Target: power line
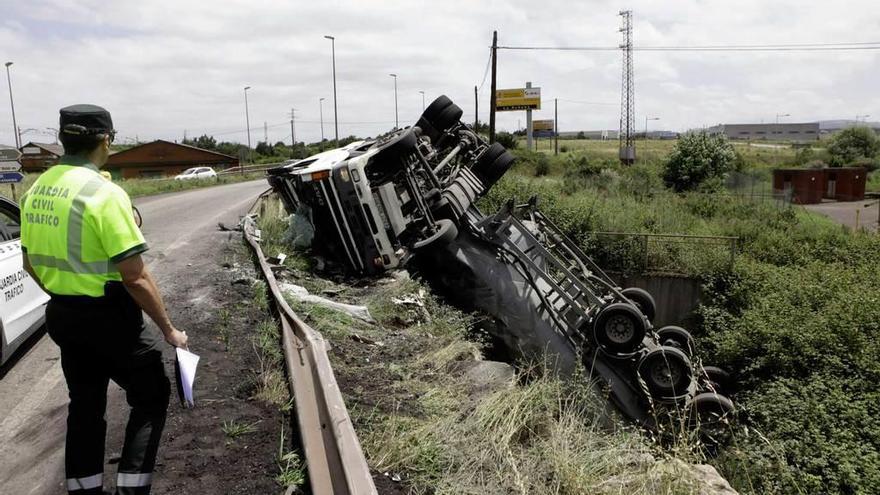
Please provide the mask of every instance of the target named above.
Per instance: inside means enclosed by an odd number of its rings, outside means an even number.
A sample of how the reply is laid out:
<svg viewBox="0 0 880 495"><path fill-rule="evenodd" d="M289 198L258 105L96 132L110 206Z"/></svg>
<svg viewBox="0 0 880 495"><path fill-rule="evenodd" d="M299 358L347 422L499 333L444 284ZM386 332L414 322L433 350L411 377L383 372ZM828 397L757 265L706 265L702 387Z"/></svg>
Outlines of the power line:
<svg viewBox="0 0 880 495"><path fill-rule="evenodd" d="M702 45L633 46L631 50L638 51L767 51L843 51L866 50L880 50L880 41L872 42L819 43L771 44L752 44L738 45L734 44ZM498 46L497 49L512 50L560 51L615 51L620 50L622 46Z"/></svg>
<svg viewBox="0 0 880 495"><path fill-rule="evenodd" d="M491 64L492 56L491 49L490 47L486 66L482 80L482 81L479 86L479 90L477 91L481 91L486 81L489 71Z"/></svg>

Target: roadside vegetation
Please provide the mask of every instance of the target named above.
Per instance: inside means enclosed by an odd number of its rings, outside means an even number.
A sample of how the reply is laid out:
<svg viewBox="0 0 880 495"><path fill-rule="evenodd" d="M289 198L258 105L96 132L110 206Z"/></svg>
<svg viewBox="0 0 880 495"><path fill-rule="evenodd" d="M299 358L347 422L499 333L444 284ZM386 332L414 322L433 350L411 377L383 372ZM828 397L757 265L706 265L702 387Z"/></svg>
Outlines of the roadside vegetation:
<svg viewBox="0 0 880 495"><path fill-rule="evenodd" d="M300 317L330 341L333 369L381 493L454 494L514 493L527 494L700 494L698 476L685 461L699 461L699 454L687 448L672 452L662 449L650 439L622 425L609 425L604 411L604 399L596 395L587 378L563 382L541 366L524 364L506 380L484 382L467 372L480 365L486 339L475 316L460 312L434 296L425 284L401 271L377 280L352 279L315 271L310 253L295 253L283 243L286 226L279 208L269 206L261 217L262 245L267 254L286 253L284 282L302 285L314 294L322 294L344 303L366 305L376 322L370 323L309 303L287 300Z"/></svg>
<svg viewBox="0 0 880 495"><path fill-rule="evenodd" d="M540 195L542 209L603 266L626 272L642 270L643 247L639 243L595 234L599 231L644 232L739 236L739 252L732 269L725 259L701 248L696 254L680 246L658 250L657 255L669 258L678 271L703 279L704 294L696 328L692 328L706 361L733 371L739 388L734 398L740 408L740 423L731 442L713 462L742 493L872 493L880 484L880 394L876 386L880 377L880 236L850 230L795 206L785 206L762 195L749 194L755 182L744 188L734 180L714 184L706 180L689 192L677 193L663 183L669 171L669 161L686 150L673 142L649 143L636 166L622 167L615 162L616 142L601 145L592 142L555 156L521 150L519 164L496 185L481 206L490 212L512 195L524 202L532 193ZM758 179L757 190L766 190L769 169L776 163L790 165L830 159L823 150L807 153L780 149L778 157L735 144L734 168L740 176Z"/></svg>

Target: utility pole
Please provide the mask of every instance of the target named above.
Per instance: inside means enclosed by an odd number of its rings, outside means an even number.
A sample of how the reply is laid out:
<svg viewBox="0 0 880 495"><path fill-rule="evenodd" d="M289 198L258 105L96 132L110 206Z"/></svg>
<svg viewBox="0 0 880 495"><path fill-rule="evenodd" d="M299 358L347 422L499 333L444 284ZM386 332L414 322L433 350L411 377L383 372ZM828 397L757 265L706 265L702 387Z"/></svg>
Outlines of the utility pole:
<svg viewBox="0 0 880 495"><path fill-rule="evenodd" d="M419 94L420 92L422 99L422 101L423 113L425 109L425 92L423 91L419 91Z"/></svg>
<svg viewBox="0 0 880 495"><path fill-rule="evenodd" d="M249 86L244 87L244 92L246 112L247 140L248 138L248 160L252 162L251 142L249 120L249 112L247 95L247 91L252 87Z"/></svg>
<svg viewBox="0 0 880 495"><path fill-rule="evenodd" d="M489 143L495 143L495 133L496 119L495 112L497 101L496 87L497 79L497 31L493 31L493 39L491 51L491 85L490 106L489 129Z"/></svg>
<svg viewBox="0 0 880 495"><path fill-rule="evenodd" d="M264 121L264 141L268 146L268 128L267 123L268 122Z"/></svg>
<svg viewBox="0 0 880 495"><path fill-rule="evenodd" d="M322 97L323 98L319 98L319 106L320 120L321 140L321 144L320 148L322 152L323 150L323 145L325 137L324 136L324 130L323 115L322 102L326 99Z"/></svg>
<svg viewBox="0 0 880 495"><path fill-rule="evenodd" d="M554 98L554 155L558 155L558 113L558 98Z"/></svg>
<svg viewBox="0 0 880 495"><path fill-rule="evenodd" d="M527 149L532 150L533 138L533 127L532 112L531 108L526 108L526 123L527 145ZM527 89L532 87L532 83L530 81L525 83Z"/></svg>
<svg viewBox="0 0 880 495"><path fill-rule="evenodd" d="M474 130L476 131L478 127L479 122L478 103L478 89L476 85L474 87L475 109L475 113Z"/></svg>
<svg viewBox="0 0 880 495"><path fill-rule="evenodd" d="M394 90L395 112L395 130L399 128L398 109L397 85L397 74L391 74L388 75L394 78Z"/></svg>
<svg viewBox="0 0 880 495"><path fill-rule="evenodd" d="M8 60L5 64L7 75L8 86L10 98L10 102L12 114L13 126L16 149L20 151L22 145L21 140L20 132L16 122L14 107L13 95L11 85L10 66L14 63ZM10 183L12 200L17 202L15 183Z"/></svg>
<svg viewBox="0 0 880 495"><path fill-rule="evenodd" d="M337 100L336 77L335 50L335 37L327 35L325 35L324 38L331 40L332 60L333 85L334 113L334 118L335 134L336 144L338 147L339 140L338 123Z"/></svg>
<svg viewBox="0 0 880 495"><path fill-rule="evenodd" d="M632 35L632 10L619 11L622 21L622 26L619 31L623 34L623 43L619 46L623 51L622 71L621 102L619 138L619 156L621 163L629 165L635 163L634 120L634 95L633 62L632 54L633 50Z"/></svg>
<svg viewBox="0 0 880 495"><path fill-rule="evenodd" d="M296 143L295 134L295 109L291 107L290 121L291 127L292 145L291 143L292 148L295 147Z"/></svg>

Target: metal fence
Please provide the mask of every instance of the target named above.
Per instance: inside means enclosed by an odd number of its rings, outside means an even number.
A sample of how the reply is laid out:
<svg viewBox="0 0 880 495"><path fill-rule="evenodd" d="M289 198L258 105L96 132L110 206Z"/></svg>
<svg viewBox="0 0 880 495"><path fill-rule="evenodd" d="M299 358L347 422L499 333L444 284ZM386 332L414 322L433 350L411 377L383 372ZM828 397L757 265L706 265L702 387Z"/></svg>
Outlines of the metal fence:
<svg viewBox="0 0 880 495"><path fill-rule="evenodd" d="M690 275L732 268L738 249L739 241L738 237L614 232L589 231L585 240L586 252L601 266L607 270L628 273L660 273Z"/></svg>

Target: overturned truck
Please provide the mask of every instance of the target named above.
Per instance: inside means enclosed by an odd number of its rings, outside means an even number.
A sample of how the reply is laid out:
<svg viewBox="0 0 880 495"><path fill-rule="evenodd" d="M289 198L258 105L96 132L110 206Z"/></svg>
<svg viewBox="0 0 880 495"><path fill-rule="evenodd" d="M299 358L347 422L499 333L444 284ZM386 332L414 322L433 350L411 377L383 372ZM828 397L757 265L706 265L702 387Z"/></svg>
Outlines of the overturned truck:
<svg viewBox="0 0 880 495"><path fill-rule="evenodd" d="M655 329L652 324L656 308L653 296L639 288L621 288L538 209L538 197L518 205L512 199L495 214L484 215L474 203L513 165L514 157L499 143L490 144L460 120L463 111L443 95L427 107L415 126L395 131L374 140L356 142L268 171L268 179L288 210L314 228L313 246L352 272L371 275L412 262L463 309L482 312L498 322L498 335L511 350L532 358L550 354L561 372L571 372L581 363L602 384L619 411L642 426L655 428L659 411L685 411L707 442L714 442L734 412L734 405L723 393L730 381L724 370L699 364L691 334L676 325Z"/></svg>

